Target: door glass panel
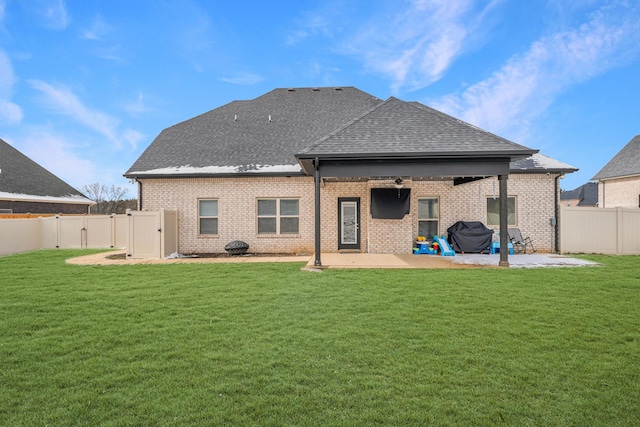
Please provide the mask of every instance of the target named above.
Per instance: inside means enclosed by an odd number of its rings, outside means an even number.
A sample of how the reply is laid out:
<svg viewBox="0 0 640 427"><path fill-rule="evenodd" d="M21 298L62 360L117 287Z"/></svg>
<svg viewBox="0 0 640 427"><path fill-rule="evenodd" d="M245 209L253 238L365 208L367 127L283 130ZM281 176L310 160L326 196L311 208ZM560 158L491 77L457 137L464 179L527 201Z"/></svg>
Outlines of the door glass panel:
<svg viewBox="0 0 640 427"><path fill-rule="evenodd" d="M342 225L341 230L341 244L357 244L357 232L358 228L357 217L357 206L356 202L341 202L341 209Z"/></svg>

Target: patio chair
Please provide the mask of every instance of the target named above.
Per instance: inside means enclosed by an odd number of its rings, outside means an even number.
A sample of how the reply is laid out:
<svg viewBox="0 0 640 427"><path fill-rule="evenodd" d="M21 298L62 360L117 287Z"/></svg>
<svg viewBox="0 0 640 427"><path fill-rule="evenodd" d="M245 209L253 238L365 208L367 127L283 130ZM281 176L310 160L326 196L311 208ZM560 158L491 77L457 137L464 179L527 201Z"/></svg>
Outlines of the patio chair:
<svg viewBox="0 0 640 427"><path fill-rule="evenodd" d="M509 239L513 246L515 253L527 253L528 246L532 252L537 252L530 237L523 237L519 229L517 228L508 228Z"/></svg>

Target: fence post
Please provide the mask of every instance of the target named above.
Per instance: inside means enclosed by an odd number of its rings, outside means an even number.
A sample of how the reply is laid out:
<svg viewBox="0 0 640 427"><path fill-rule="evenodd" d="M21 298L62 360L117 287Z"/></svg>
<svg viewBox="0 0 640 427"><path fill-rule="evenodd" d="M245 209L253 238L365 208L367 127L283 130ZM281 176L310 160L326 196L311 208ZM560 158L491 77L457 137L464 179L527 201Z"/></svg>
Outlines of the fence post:
<svg viewBox="0 0 640 427"><path fill-rule="evenodd" d="M60 216L56 214L55 218L56 242L56 249L60 248L61 236L61 231Z"/></svg>
<svg viewBox="0 0 640 427"><path fill-rule="evenodd" d="M160 234L159 239L160 237L160 244L158 248L160 252L158 255L158 259L162 259L165 255L164 250L164 225L165 227L164 218L164 208L162 208L161 210L160 208L160 213L158 216L158 233Z"/></svg>
<svg viewBox="0 0 640 427"><path fill-rule="evenodd" d="M556 249L559 254L564 254L563 247L563 241L565 237L566 231L565 227L562 226L565 222L565 206L561 205L559 211L559 221L558 228L559 238L557 239L558 243L558 247Z"/></svg>
<svg viewBox="0 0 640 427"><path fill-rule="evenodd" d="M127 223L126 244L126 248L125 259L131 259L133 253L132 249L133 238L132 233L133 235L133 217L130 209L126 209L126 214L128 219Z"/></svg>
<svg viewBox="0 0 640 427"><path fill-rule="evenodd" d="M623 207L616 207L616 255L622 255L622 249L624 236L623 235Z"/></svg>

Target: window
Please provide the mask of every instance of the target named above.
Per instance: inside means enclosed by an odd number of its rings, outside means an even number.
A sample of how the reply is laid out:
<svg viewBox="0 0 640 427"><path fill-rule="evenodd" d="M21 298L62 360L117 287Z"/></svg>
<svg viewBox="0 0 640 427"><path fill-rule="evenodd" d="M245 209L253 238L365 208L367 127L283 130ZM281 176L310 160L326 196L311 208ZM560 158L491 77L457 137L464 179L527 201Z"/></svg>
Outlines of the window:
<svg viewBox="0 0 640 427"><path fill-rule="evenodd" d="M489 197L487 200L487 226L500 226L499 198ZM507 222L509 226L513 226L517 225L516 220L516 197L507 197Z"/></svg>
<svg viewBox="0 0 640 427"><path fill-rule="evenodd" d="M258 199L257 204L257 214L258 234L299 234L299 199Z"/></svg>
<svg viewBox="0 0 640 427"><path fill-rule="evenodd" d="M418 235L423 236L430 239L439 234L439 202L438 198L418 198Z"/></svg>
<svg viewBox="0 0 640 427"><path fill-rule="evenodd" d="M198 216L199 218L199 235L218 235L218 200L206 199L208 200L199 200Z"/></svg>

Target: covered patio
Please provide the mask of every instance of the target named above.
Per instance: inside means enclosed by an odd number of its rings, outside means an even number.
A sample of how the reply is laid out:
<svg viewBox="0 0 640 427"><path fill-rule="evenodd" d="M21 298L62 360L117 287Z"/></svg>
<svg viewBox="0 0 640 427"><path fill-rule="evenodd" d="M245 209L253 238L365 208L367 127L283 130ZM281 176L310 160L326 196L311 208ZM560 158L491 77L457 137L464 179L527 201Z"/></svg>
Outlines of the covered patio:
<svg viewBox="0 0 640 427"><path fill-rule="evenodd" d="M296 157L306 175L314 176L315 188L315 244L314 267L324 267L321 240L322 226L321 213L321 194L323 180L383 179L414 180L447 179L453 181L454 187L488 177L497 177L499 182L500 247L508 247L507 217L507 184L511 162L533 155L539 151L512 142L422 105L404 102L392 97L359 119L319 141ZM509 267L509 251L500 251L498 266Z"/></svg>

